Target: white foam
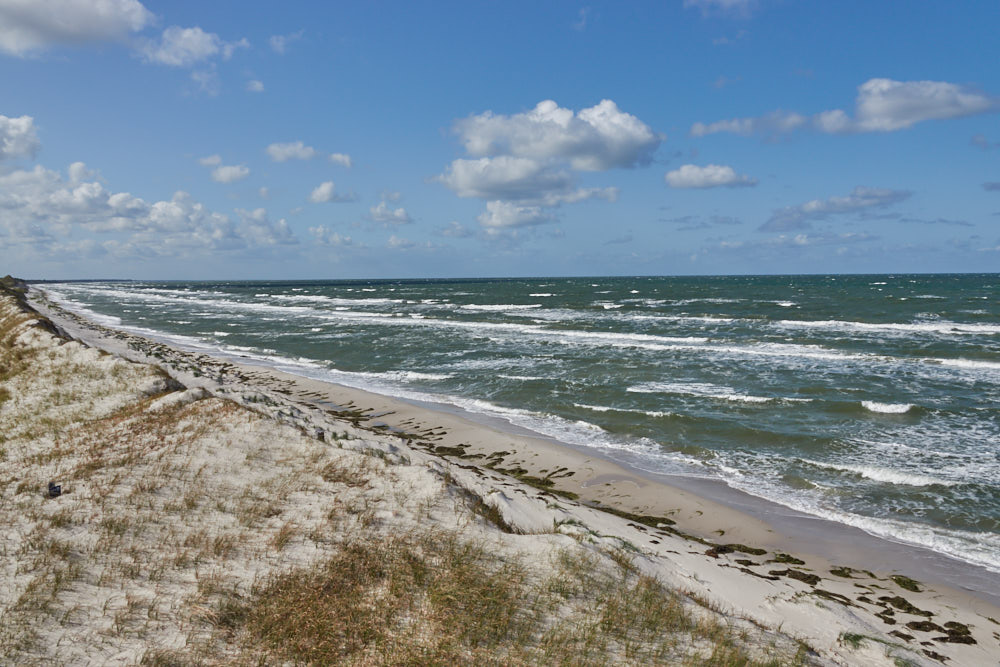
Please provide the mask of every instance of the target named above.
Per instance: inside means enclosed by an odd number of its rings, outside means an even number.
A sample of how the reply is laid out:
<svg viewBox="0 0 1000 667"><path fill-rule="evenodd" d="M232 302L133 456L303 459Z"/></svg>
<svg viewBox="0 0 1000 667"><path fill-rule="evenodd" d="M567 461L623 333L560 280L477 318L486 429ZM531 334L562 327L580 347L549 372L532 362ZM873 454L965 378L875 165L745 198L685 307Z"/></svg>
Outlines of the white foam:
<svg viewBox="0 0 1000 667"><path fill-rule="evenodd" d="M772 323L773 326L784 328L822 329L840 331L877 332L881 334L901 335L924 334L955 335L986 335L1000 333L1000 324L965 323L941 320L932 322L878 323L854 321L826 320L811 321L807 320L777 320Z"/></svg>
<svg viewBox="0 0 1000 667"><path fill-rule="evenodd" d="M618 412L640 414L652 417L661 417L670 416L674 413L661 411L646 411L637 409L621 408L574 403L575 407L601 413L606 412Z"/></svg>
<svg viewBox="0 0 1000 667"><path fill-rule="evenodd" d="M531 297L551 297L555 295L552 293L532 293L528 295Z"/></svg>
<svg viewBox="0 0 1000 667"><path fill-rule="evenodd" d="M661 393L710 398L734 402L751 403L767 403L782 400L779 398L758 396L739 393L735 389L706 383L685 383L651 382L628 387L626 391L634 393Z"/></svg>
<svg viewBox="0 0 1000 667"><path fill-rule="evenodd" d="M903 404L883 403L872 401L862 401L862 406L866 409L872 412L886 414L905 414L915 407L913 404Z"/></svg>
<svg viewBox="0 0 1000 667"><path fill-rule="evenodd" d="M1000 362L996 362L964 359L935 359L929 358L924 360L931 363L937 363L942 365L956 368L982 370L987 370L1000 371Z"/></svg>
<svg viewBox="0 0 1000 667"><path fill-rule="evenodd" d="M458 307L461 309L473 311L497 312L523 310L540 308L542 304L465 304Z"/></svg>
<svg viewBox="0 0 1000 667"><path fill-rule="evenodd" d="M866 479L878 482L919 487L938 485L943 486L956 486L959 482L944 479L924 474L871 465L863 465L844 463L832 463L822 462L806 459L799 459L804 462L822 468L856 474Z"/></svg>

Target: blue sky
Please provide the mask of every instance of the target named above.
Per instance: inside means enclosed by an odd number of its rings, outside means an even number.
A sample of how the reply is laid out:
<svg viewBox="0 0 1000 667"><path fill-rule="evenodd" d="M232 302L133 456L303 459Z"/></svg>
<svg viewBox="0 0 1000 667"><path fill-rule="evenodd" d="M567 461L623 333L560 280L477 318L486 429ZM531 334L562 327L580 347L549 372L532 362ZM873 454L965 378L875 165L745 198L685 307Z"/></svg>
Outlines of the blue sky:
<svg viewBox="0 0 1000 667"><path fill-rule="evenodd" d="M34 278L387 278L486 276L999 271L1000 255L1000 2L810 2L790 0L680 0L653 3L391 2L341 3L98 0L0 0L0 272Z"/></svg>

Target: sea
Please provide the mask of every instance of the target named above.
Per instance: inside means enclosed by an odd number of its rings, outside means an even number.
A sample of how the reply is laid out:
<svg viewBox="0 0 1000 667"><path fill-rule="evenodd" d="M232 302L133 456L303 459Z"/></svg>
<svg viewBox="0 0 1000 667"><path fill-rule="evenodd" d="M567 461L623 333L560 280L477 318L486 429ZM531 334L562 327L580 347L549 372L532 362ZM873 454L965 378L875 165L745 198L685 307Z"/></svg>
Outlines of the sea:
<svg viewBox="0 0 1000 667"><path fill-rule="evenodd" d="M159 339L180 347L412 400L449 404L475 418L499 419L651 474L714 479L751 495L895 541L919 545L1000 574L1000 274L920 275L881 275L549 278L452 280L361 280L206 282L68 282L43 286L54 300L98 322Z"/></svg>

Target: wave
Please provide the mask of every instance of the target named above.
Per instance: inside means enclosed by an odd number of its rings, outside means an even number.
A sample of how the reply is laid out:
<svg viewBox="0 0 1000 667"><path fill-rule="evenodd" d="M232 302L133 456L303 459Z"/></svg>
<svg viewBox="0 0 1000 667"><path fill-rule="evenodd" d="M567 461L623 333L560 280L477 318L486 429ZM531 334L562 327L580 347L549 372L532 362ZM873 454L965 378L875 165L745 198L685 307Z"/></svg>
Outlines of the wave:
<svg viewBox="0 0 1000 667"><path fill-rule="evenodd" d="M464 310L490 312L499 312L517 310L522 310L540 308L542 304L463 304L457 308Z"/></svg>
<svg viewBox="0 0 1000 667"><path fill-rule="evenodd" d="M675 306L695 304L696 303L724 304L735 303L739 303L744 301L744 299L722 298L689 298L670 301L668 303Z"/></svg>
<svg viewBox="0 0 1000 667"><path fill-rule="evenodd" d="M785 399L778 397L768 397L743 394L731 388L704 383L679 383L651 382L628 387L625 391L635 393L659 393L711 398L733 402L748 403L767 403L785 400L794 400L807 401L812 399Z"/></svg>
<svg viewBox="0 0 1000 667"><path fill-rule="evenodd" d="M770 323L774 326L786 328L821 329L843 331L877 332L886 334L909 335L916 333L929 334L938 334L985 335L1000 333L1000 324L965 323L949 321L899 323L875 323L855 321L829 320L810 321L806 320L777 320Z"/></svg>
<svg viewBox="0 0 1000 667"><path fill-rule="evenodd" d="M817 467L842 472L848 472L876 482L920 487L935 486L957 486L960 482L940 478L924 474L911 472L871 465L860 465L844 463L831 463L805 459L798 459L804 463Z"/></svg>
<svg viewBox="0 0 1000 667"><path fill-rule="evenodd" d="M987 370L1000 371L1000 362L974 360L970 360L962 358L952 359L947 359L925 358L924 361L945 366L964 369Z"/></svg>
<svg viewBox="0 0 1000 667"><path fill-rule="evenodd" d="M326 303L345 306L381 305L388 304L397 304L406 303L405 299L399 299L380 297L358 298L349 298L331 297L323 295L299 294L290 295L284 294L257 294L256 297L264 297L281 301Z"/></svg>
<svg viewBox="0 0 1000 667"><path fill-rule="evenodd" d="M647 411L636 409L611 407L607 406L599 406L576 403L573 403L575 407L601 413L606 412L615 412L639 414L651 417L658 418L672 416L674 413L663 411Z"/></svg>
<svg viewBox="0 0 1000 667"><path fill-rule="evenodd" d="M903 404L883 403L872 401L862 401L861 404L867 411L884 414L904 414L916 407L912 404Z"/></svg>

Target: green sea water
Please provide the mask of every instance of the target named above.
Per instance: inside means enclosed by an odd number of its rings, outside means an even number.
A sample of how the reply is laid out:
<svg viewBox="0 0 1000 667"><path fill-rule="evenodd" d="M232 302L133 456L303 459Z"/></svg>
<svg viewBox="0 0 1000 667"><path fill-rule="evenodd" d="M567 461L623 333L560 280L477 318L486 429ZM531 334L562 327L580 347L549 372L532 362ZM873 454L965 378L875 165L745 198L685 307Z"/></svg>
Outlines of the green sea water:
<svg viewBox="0 0 1000 667"><path fill-rule="evenodd" d="M199 351L271 365L287 371L402 397L450 403L476 416L496 417L651 473L719 479L742 491L887 538L921 545L1000 573L1000 275L941 275L585 278L445 281L178 282L63 283L44 286L51 296L94 319Z"/></svg>

